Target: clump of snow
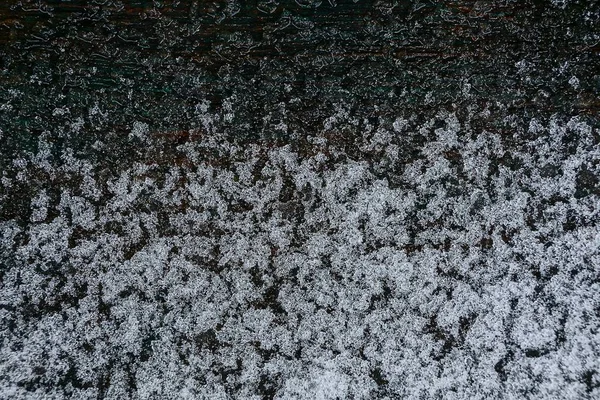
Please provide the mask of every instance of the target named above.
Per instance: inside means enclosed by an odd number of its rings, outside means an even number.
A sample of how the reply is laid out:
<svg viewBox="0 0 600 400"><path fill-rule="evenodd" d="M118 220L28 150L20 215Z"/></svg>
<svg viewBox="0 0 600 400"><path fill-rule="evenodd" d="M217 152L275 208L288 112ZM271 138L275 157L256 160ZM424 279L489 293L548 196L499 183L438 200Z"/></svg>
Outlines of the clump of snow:
<svg viewBox="0 0 600 400"><path fill-rule="evenodd" d="M149 128L148 124L147 124L143 122L137 121L133 123L133 125L132 129L129 135L130 138L136 138L142 141L142 142L146 142L148 140Z"/></svg>

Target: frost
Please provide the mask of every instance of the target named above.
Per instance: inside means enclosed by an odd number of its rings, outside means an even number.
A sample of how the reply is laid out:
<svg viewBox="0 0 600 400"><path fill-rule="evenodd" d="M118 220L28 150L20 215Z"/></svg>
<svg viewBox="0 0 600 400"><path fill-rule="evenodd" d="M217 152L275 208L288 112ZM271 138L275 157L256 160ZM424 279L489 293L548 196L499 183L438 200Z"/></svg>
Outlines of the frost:
<svg viewBox="0 0 600 400"><path fill-rule="evenodd" d="M32 213L31 218L32 222L39 222L43 221L47 218L48 210L47 210L49 198L46 193L46 191L41 191L38 196L33 199L31 204L32 208Z"/></svg>
<svg viewBox="0 0 600 400"><path fill-rule="evenodd" d="M578 89L579 87L579 79L577 77L573 76L569 79L568 83L575 89Z"/></svg>
<svg viewBox="0 0 600 400"><path fill-rule="evenodd" d="M70 148L53 149L47 136L41 135L36 151L11 158L12 176L3 171L3 199L17 199L22 208L9 209L11 217L0 223L0 251L2 263L0 375L4 394L17 398L62 398L66 387L78 398L97 398L99 381L105 398L315 399L426 398L520 398L534 385L533 398L591 398L598 394L598 329L599 211L597 130L582 118L521 121L510 117L505 123L516 135L476 128L457 113L442 112L419 123L412 117L381 118L378 126L355 125L345 105L340 105L329 119L331 130L363 129L355 147L360 157L343 152L323 131L308 139L308 150L293 145L242 145L217 133L223 119L210 113L206 101L196 111L213 133L173 147L173 160L159 162L152 156L167 148L149 133L149 125L135 121L130 138L146 141L148 158L121 161L119 168L108 172L98 160L85 160ZM30 190L23 193L23 182L32 182Z"/></svg>
<svg viewBox="0 0 600 400"><path fill-rule="evenodd" d="M136 138L140 140L144 141L148 140L149 128L148 124L142 122L136 121L133 125L132 129L129 135L131 139L132 138Z"/></svg>

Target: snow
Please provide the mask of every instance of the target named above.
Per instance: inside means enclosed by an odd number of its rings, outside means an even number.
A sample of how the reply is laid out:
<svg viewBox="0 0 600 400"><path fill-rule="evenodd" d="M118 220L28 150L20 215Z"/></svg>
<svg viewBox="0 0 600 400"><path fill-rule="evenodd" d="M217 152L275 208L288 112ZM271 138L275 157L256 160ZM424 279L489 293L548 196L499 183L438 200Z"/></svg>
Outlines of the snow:
<svg viewBox="0 0 600 400"><path fill-rule="evenodd" d="M512 128L535 138L516 145L497 133L473 130L455 114L445 112L417 127L411 119L400 117L363 136L362 152L385 152L396 169L384 178L376 174L376 162L335 156L334 145L316 135L315 151L301 154L291 146L242 146L217 135L186 142L176 152L190 161L158 171L154 160L125 162L105 180L94 165L64 148L61 163L53 162L43 136L37 153L13 159L22 180L33 180L37 169L46 170L53 181L31 187L29 218L24 224L16 219L0 222L2 264L0 373L3 395L9 398L97 398L99 381L105 398L220 398L261 399L269 392L275 399L470 398L545 398L592 398L600 395L600 319L598 190L581 188L581 170L598 177L597 130L580 119L543 121L534 118ZM145 123L134 122L130 138L161 148ZM417 158L400 160L414 133L432 138L419 148ZM336 129L351 118L342 104L324 123L324 130ZM203 103L196 108L207 129L218 122ZM12 191L8 176L2 180L3 190ZM92 107L90 116L103 117L103 112ZM562 141L572 133L576 144ZM219 163L205 154L220 154Z"/></svg>

